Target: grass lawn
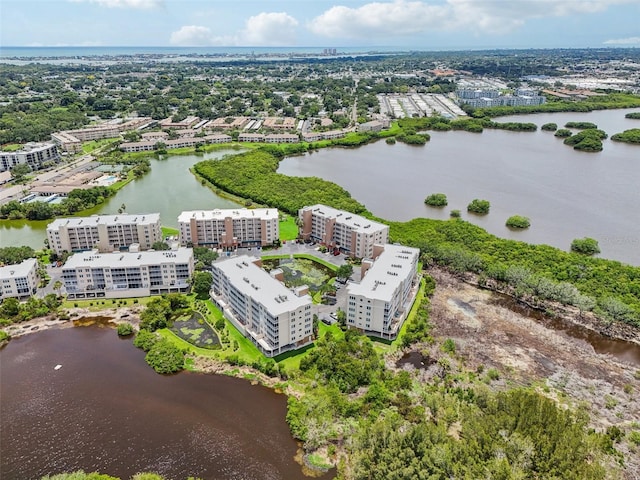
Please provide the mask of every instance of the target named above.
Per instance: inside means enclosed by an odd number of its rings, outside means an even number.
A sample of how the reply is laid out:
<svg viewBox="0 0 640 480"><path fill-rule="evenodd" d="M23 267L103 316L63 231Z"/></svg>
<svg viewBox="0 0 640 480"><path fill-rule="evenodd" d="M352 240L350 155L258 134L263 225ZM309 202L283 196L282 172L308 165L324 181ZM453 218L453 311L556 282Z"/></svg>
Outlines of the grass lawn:
<svg viewBox="0 0 640 480"><path fill-rule="evenodd" d="M178 236L180 231L176 228L171 227L161 226L161 229L163 238L165 238L169 236Z"/></svg>
<svg viewBox="0 0 640 480"><path fill-rule="evenodd" d="M82 152L86 154L91 152L101 147L109 144L115 141L113 138L96 140L83 143L82 148Z"/></svg>
<svg viewBox="0 0 640 480"><path fill-rule="evenodd" d="M149 297L114 299L97 298L89 299L66 300L62 303L62 307L67 309L76 308L87 308L91 311L97 311L120 307L124 306L145 305L155 297L151 296Z"/></svg>
<svg viewBox="0 0 640 480"><path fill-rule="evenodd" d="M326 267L333 271L335 271L339 268L337 266L321 258L321 257L310 254L293 254L293 258L301 258L311 260L321 264ZM291 257L291 254L282 254L278 255L263 255L261 258L266 260L273 259L287 259Z"/></svg>
<svg viewBox="0 0 640 480"><path fill-rule="evenodd" d="M2 150L7 152L11 152L19 150L23 147L22 146L21 144L7 144L3 146L2 145Z"/></svg>
<svg viewBox="0 0 640 480"><path fill-rule="evenodd" d="M290 240L295 240L298 235L298 228L295 217L288 215L281 215L284 219L279 222L280 239L282 242Z"/></svg>

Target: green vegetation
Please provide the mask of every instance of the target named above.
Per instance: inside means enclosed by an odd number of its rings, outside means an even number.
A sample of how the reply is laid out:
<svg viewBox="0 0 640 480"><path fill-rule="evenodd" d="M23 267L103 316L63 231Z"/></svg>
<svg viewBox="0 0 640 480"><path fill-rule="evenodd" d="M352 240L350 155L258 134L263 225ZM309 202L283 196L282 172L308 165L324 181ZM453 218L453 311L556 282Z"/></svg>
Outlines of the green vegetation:
<svg viewBox="0 0 640 480"><path fill-rule="evenodd" d="M574 252L586 255L594 255L600 253L600 249L597 240L592 238L586 237L581 239L574 239L571 244L570 250Z"/></svg>
<svg viewBox="0 0 640 480"><path fill-rule="evenodd" d="M460 218L461 216L461 211L457 209L453 209L455 210L451 210L450 215L451 218Z"/></svg>
<svg viewBox="0 0 640 480"><path fill-rule="evenodd" d="M580 130L589 129L597 129L597 125L593 123L589 122L579 121L573 121L565 123L565 128L582 129Z"/></svg>
<svg viewBox="0 0 640 480"><path fill-rule="evenodd" d="M184 368L184 352L177 347L172 343L164 339L158 339L151 347L145 357L145 361L158 373L162 374L166 374L178 372Z"/></svg>
<svg viewBox="0 0 640 480"><path fill-rule="evenodd" d="M166 238L172 236L176 236L176 238L179 234L179 230L177 228L162 226L161 229L162 234L163 238Z"/></svg>
<svg viewBox="0 0 640 480"><path fill-rule="evenodd" d="M530 222L529 218L523 216L515 215L508 218L506 222L506 226L510 227L510 228L525 229L530 227Z"/></svg>
<svg viewBox="0 0 640 480"><path fill-rule="evenodd" d="M640 145L640 129L628 129L621 133L614 134L611 138L612 140L632 144Z"/></svg>
<svg viewBox="0 0 640 480"><path fill-rule="evenodd" d="M44 298L38 298L34 296L30 296L26 302L21 302L15 298L10 297L3 300L0 306L0 325L4 325L26 321L35 318L46 316L57 311L61 303L56 294L47 294Z"/></svg>
<svg viewBox="0 0 640 480"><path fill-rule="evenodd" d="M120 336L128 336L133 334L135 330L133 326L129 323L123 323L118 325L117 330L117 334Z"/></svg>
<svg viewBox="0 0 640 480"><path fill-rule="evenodd" d="M556 131L558 127L556 123L546 123L541 126L541 130L546 131Z"/></svg>
<svg viewBox="0 0 640 480"><path fill-rule="evenodd" d="M597 152L602 150L603 148L602 140L607 138L607 135L604 131L596 129L586 129L574 135L568 137L564 140L564 144L571 146L576 150L591 152Z"/></svg>
<svg viewBox="0 0 640 480"><path fill-rule="evenodd" d="M572 134L571 130L565 129L559 129L554 134L556 137L563 138L571 137L573 133Z"/></svg>
<svg viewBox="0 0 640 480"><path fill-rule="evenodd" d="M394 145L396 144L396 140L395 137L390 137L385 140L386 143L390 145Z"/></svg>
<svg viewBox="0 0 640 480"><path fill-rule="evenodd" d="M292 240L295 240L298 236L298 226L296 221L297 217L293 215L288 215L282 214L279 223L279 238L281 242Z"/></svg>
<svg viewBox="0 0 640 480"><path fill-rule="evenodd" d="M120 480L119 478L97 473L98 472L86 473L81 470L75 472L69 473L63 473L52 475L47 475L41 478L41 480Z"/></svg>
<svg viewBox="0 0 640 480"><path fill-rule="evenodd" d="M625 118L632 119L640 119L640 112L630 112L632 113L627 113L625 116Z"/></svg>
<svg viewBox="0 0 640 480"><path fill-rule="evenodd" d="M533 106L506 106L469 109L473 117L481 118L486 116L490 117L494 117L526 113L563 112L587 112L595 110L630 108L640 107L640 96L627 93L610 93L603 95L595 96L579 101L559 99L554 97L547 97L548 101L545 104Z"/></svg>
<svg viewBox="0 0 640 480"><path fill-rule="evenodd" d="M214 185L233 194L252 199L256 202L273 206L293 215L303 206L321 203L356 213L365 212L364 206L352 198L348 192L334 183L315 177L290 177L276 172L280 158L261 147L260 149L217 160L209 160L198 163L194 167L196 173Z"/></svg>
<svg viewBox="0 0 640 480"><path fill-rule="evenodd" d="M197 298L201 299L205 299L209 297L209 293L213 281L213 277L211 273L207 271L196 271L193 276L192 283L192 291L197 294Z"/></svg>
<svg viewBox="0 0 640 480"><path fill-rule="evenodd" d="M424 203L430 206L435 207L445 207L448 203L447 196L443 193L435 193L427 196L425 199Z"/></svg>
<svg viewBox="0 0 640 480"><path fill-rule="evenodd" d="M467 211L473 213L480 215L484 215L489 213L490 207L490 203L488 200L474 199L467 207Z"/></svg>
<svg viewBox="0 0 640 480"><path fill-rule="evenodd" d="M0 218L7 219L14 219L43 220L53 218L57 216L69 215L92 208L103 203L108 198L114 195L116 190L111 187L95 187L88 189L77 189L73 190L58 204L52 204L41 202L21 203L15 199L5 204L0 207Z"/></svg>
<svg viewBox="0 0 640 480"><path fill-rule="evenodd" d="M27 259L35 257L35 252L32 247L24 246L17 247L15 246L9 246L7 247L0 247L0 264L10 265L13 264L18 264Z"/></svg>
<svg viewBox="0 0 640 480"><path fill-rule="evenodd" d="M11 336L6 332L4 330L0 330L0 346L1 346L5 343L10 340Z"/></svg>

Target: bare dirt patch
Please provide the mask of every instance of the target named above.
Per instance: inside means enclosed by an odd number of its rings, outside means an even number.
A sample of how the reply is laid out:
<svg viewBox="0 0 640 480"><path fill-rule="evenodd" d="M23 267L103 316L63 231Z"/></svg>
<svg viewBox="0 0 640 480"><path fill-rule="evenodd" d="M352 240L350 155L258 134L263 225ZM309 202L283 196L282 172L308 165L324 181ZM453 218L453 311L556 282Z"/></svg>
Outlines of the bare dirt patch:
<svg viewBox="0 0 640 480"><path fill-rule="evenodd" d="M433 335L441 341L447 338L454 339L456 346L456 358L469 370L484 371L493 368L500 372L500 381L491 383L494 387L521 385L532 385L560 402L586 409L590 414L592 426L601 432L614 424L627 432L640 427L640 365L596 352L591 344L564 331L555 329L549 324L511 310L496 303L496 294L471 286L443 272L431 272L436 278L438 286L432 299L431 321L434 325ZM615 447L625 455L626 478L635 478L632 472L640 472L640 457L636 447L624 440Z"/></svg>

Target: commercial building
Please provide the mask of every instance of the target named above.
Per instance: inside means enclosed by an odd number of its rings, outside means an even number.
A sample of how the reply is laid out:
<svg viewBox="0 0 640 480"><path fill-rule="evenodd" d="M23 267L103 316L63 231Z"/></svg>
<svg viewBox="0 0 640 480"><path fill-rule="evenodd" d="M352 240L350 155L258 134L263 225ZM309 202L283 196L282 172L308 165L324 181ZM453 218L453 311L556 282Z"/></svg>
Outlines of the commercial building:
<svg viewBox="0 0 640 480"><path fill-rule="evenodd" d="M20 264L10 265L0 267L0 300L13 297L18 298L28 297L36 293L38 283L37 266L37 260L33 258L23 260Z"/></svg>
<svg viewBox="0 0 640 480"><path fill-rule="evenodd" d="M312 341L313 319L314 308L310 296L302 291L300 297L287 288L283 284L261 268L259 258L244 255L213 263L213 273L212 298L229 320L267 356L272 356L308 345Z"/></svg>
<svg viewBox="0 0 640 480"><path fill-rule="evenodd" d="M87 217L59 218L50 223L47 228L47 236L50 248L59 255L63 252L74 252L97 249L101 252L108 252L126 249L135 244L142 250L150 249L154 243L162 240L160 216L157 212L150 214L131 214L103 215Z"/></svg>
<svg viewBox="0 0 640 480"><path fill-rule="evenodd" d="M44 164L50 162L55 163L59 162L61 158L58 152L56 145L52 143L26 143L20 150L12 151L0 151L0 172L9 170L13 167L20 164L25 164L30 166L32 170L37 170L43 167Z"/></svg>
<svg viewBox="0 0 640 480"><path fill-rule="evenodd" d="M384 244L388 242L389 226L365 218L365 217L319 204L305 207L299 210L299 218L302 225L302 238L322 243L329 248L336 248L347 255L358 258L369 258L373 256L375 244Z"/></svg>
<svg viewBox="0 0 640 480"><path fill-rule="evenodd" d="M239 247L246 247L272 245L279 239L279 213L277 209L225 209L190 211L183 211L178 218L181 245L205 246L218 248L233 249Z"/></svg>
<svg viewBox="0 0 640 480"><path fill-rule="evenodd" d="M358 283L349 283L346 289L347 296L346 315L347 326L356 328L368 334L388 339L396 338L400 328L412 306L418 289L418 280L417 267L419 256L419 249L397 245L375 245L373 259L362 261L362 280Z"/></svg>
<svg viewBox="0 0 640 480"><path fill-rule="evenodd" d="M189 291L189 281L194 271L193 249L181 248L176 250L162 251L99 253L95 251L89 251L73 254L62 268L62 280L69 299L99 297L114 298L138 297L170 293L184 293Z"/></svg>

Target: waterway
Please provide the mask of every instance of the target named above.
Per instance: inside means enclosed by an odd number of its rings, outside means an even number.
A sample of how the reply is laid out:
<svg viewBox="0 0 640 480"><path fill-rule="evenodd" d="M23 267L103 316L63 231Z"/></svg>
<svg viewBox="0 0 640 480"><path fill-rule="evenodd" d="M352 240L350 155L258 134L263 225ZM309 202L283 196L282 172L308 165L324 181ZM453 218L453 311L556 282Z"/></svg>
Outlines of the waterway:
<svg viewBox="0 0 640 480"><path fill-rule="evenodd" d="M567 251L573 239L588 236L598 240L604 257L640 266L640 224L637 210L640 200L640 147L604 140L604 151L597 153L578 152L565 145L550 132L512 132L486 129L482 134L463 132L429 132L431 140L424 148L401 144L389 145L382 141L355 149L327 149L302 156L288 158L280 163L279 173L295 176L317 176L337 183L345 188L374 214L386 219L404 221L418 217L447 219L452 208L462 210L463 218L498 236L538 244L549 244ZM534 114L497 118L502 122L512 121L533 122L539 126L554 121L561 128L567 121L591 121L610 135L632 128L640 128L640 121L625 118L625 114L639 109L627 109L579 113ZM491 212L485 216L467 215L466 206L474 197L491 201ZM505 226L506 218L518 214L531 218L531 228L514 232ZM425 206L424 197L435 192L446 193L450 205L441 209Z"/></svg>
<svg viewBox="0 0 640 480"><path fill-rule="evenodd" d="M203 155L189 155L171 156L161 159L151 158L151 171L141 178L131 182L98 207L82 214L115 214L124 203L128 213L149 213L160 212L162 225L177 227L177 217L184 210L227 208L237 208L238 204L215 194L208 188L204 186L189 172L189 168L201 160L218 158L231 153L238 153L238 150L222 150ZM46 228L50 221L29 222L23 221L0 221L0 246L27 245L37 249L42 248L46 233Z"/></svg>
<svg viewBox="0 0 640 480"><path fill-rule="evenodd" d="M241 479L251 480L304 479L302 468L294 460L298 447L285 423L286 397L271 390L237 378L184 372L169 376L157 375L144 361L144 352L132 346L131 339L119 339L113 329L94 326L41 332L12 340L0 353L0 442L2 449L0 460L0 476L3 480L36 479L48 474L81 469L105 473L127 479L139 471L156 471L169 479L180 480L193 476L206 480Z"/></svg>

